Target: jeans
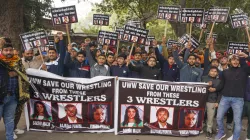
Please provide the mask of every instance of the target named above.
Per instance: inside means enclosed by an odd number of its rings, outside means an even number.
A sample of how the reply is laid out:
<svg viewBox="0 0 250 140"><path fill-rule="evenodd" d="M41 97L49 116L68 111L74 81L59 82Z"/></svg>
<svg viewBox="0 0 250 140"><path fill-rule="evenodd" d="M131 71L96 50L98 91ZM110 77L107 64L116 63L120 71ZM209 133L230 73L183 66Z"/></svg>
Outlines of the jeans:
<svg viewBox="0 0 250 140"><path fill-rule="evenodd" d="M219 132L217 133L224 134L225 134L224 130L224 126L223 121L225 113L227 112L230 107L232 107L233 111L233 117L234 115L233 121L234 119L235 126L233 134L233 140L237 140L241 137L240 136L242 125L242 121L241 119L243 110L244 100L243 98L232 97L228 97L222 96L218 109L217 116L217 121Z"/></svg>
<svg viewBox="0 0 250 140"><path fill-rule="evenodd" d="M243 114L242 117L247 116L248 120L247 136L248 139L250 139L250 101L245 101L244 106Z"/></svg>
<svg viewBox="0 0 250 140"><path fill-rule="evenodd" d="M8 95L4 98L3 102L4 103L0 105L0 120L3 117L4 122L5 126L6 136L6 140L13 140L14 124L15 112L17 104L16 96L14 95L10 96Z"/></svg>

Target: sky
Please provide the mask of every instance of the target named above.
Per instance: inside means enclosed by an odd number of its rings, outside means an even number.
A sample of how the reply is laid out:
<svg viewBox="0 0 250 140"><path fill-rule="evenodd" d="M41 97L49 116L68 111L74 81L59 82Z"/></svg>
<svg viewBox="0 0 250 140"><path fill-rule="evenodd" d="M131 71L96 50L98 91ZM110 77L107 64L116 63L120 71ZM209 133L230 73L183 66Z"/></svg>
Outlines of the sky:
<svg viewBox="0 0 250 140"><path fill-rule="evenodd" d="M78 15L78 19L82 19L86 17L87 16L89 12L91 12L93 6L91 5L95 3L99 3L103 0L81 0L80 4L79 2L78 4L78 0L66 0L65 2L61 2L61 0L54 0L54 4L53 2L52 7L56 7L55 8L67 6L76 5L77 15Z"/></svg>

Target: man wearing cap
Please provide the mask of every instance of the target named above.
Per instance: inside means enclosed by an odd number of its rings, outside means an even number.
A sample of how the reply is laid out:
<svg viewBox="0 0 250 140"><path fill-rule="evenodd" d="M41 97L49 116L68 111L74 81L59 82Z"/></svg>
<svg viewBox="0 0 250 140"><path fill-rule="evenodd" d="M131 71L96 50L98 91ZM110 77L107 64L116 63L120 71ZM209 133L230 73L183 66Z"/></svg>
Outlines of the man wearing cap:
<svg viewBox="0 0 250 140"><path fill-rule="evenodd" d="M215 54L214 47L214 43L215 43L213 38L211 38L207 40L206 51L205 49L204 60L204 67L203 76L207 76L210 68L211 66L219 68L217 67L219 67L219 63L220 63L219 59L216 58L216 56L212 56L212 53ZM211 62L209 61L210 59L209 55L211 52ZM222 71L219 70L219 76L221 75Z"/></svg>
<svg viewBox="0 0 250 140"><path fill-rule="evenodd" d="M83 51L79 51L77 48L73 47L71 46L73 45L68 45L68 51L65 58L64 63L65 66L68 70L68 76L71 77L86 78L90 78L90 66L84 62L87 60L85 59L86 57L85 53ZM75 59L71 59L70 56L70 51L71 51L74 50L77 52L76 57Z"/></svg>
<svg viewBox="0 0 250 140"><path fill-rule="evenodd" d="M211 92L220 91L222 97L219 104L217 115L217 122L219 131L215 138L217 140L219 140L225 137L226 135L224 131L224 124L223 126L224 115L229 108L232 107L233 111L234 119L234 123L235 125L233 135L233 140L237 140L240 138L240 134L242 126L242 122L241 119L243 110L244 100L244 95L246 91L247 79L250 74L250 66L246 66L240 67L240 63L244 65L245 61L244 57L250 59L246 54L242 53L240 53L238 57L238 55L232 55L229 57L229 61L231 66L229 69L223 71L223 73L221 77L221 82L218 87L214 88L209 88L210 93Z"/></svg>
<svg viewBox="0 0 250 140"><path fill-rule="evenodd" d="M126 55L124 54L120 54L117 58L117 65L115 65L111 66L110 73L111 76L126 77L130 76L129 75L129 71L128 67L127 67L125 62L126 58Z"/></svg>
<svg viewBox="0 0 250 140"><path fill-rule="evenodd" d="M27 78L28 79L25 73L25 69L20 59L17 55L14 55L14 52L12 44L5 41L5 42L2 47L2 50L0 56L0 84L1 89L0 98L0 120L3 116L5 126L6 138L8 140L13 140L14 133L14 126L15 126L14 122L17 104L24 104L29 98L29 91L28 93L29 85Z"/></svg>

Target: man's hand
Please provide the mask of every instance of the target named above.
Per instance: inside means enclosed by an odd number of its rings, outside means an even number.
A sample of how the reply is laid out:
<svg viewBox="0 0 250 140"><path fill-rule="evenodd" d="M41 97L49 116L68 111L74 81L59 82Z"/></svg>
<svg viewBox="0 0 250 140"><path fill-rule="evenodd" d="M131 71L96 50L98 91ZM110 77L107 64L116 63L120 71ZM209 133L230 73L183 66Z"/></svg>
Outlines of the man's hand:
<svg viewBox="0 0 250 140"><path fill-rule="evenodd" d="M61 32L57 32L57 34L60 40L63 40L63 33Z"/></svg>
<svg viewBox="0 0 250 140"><path fill-rule="evenodd" d="M249 56L243 52L239 52L236 54L240 57L247 58Z"/></svg>
<svg viewBox="0 0 250 140"><path fill-rule="evenodd" d="M212 81L209 81L208 84L210 86L212 86Z"/></svg>
<svg viewBox="0 0 250 140"><path fill-rule="evenodd" d="M214 108L217 108L218 107L218 103L215 103L214 106Z"/></svg>
<svg viewBox="0 0 250 140"><path fill-rule="evenodd" d="M215 92L217 90L215 88L211 88L211 86L208 90L210 91L208 92Z"/></svg>
<svg viewBox="0 0 250 140"><path fill-rule="evenodd" d="M44 64L43 63L41 69L47 71L47 66Z"/></svg>
<svg viewBox="0 0 250 140"><path fill-rule="evenodd" d="M68 44L68 52L70 53L72 49L72 45L70 44Z"/></svg>
<svg viewBox="0 0 250 140"><path fill-rule="evenodd" d="M9 77L16 77L17 75L18 74L14 71L10 71L9 73Z"/></svg>

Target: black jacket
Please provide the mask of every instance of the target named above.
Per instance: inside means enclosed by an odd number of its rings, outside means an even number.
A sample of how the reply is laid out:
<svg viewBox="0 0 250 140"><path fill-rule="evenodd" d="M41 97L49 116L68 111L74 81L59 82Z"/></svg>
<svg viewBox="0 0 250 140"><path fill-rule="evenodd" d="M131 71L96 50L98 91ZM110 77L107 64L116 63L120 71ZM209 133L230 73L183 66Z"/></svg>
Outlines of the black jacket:
<svg viewBox="0 0 250 140"><path fill-rule="evenodd" d="M146 79L159 80L163 79L161 77L161 70L159 68L155 67L149 67L148 65L144 65L134 66L131 64L129 64L129 69L132 71L137 71L140 75L141 77L139 78Z"/></svg>
<svg viewBox="0 0 250 140"><path fill-rule="evenodd" d="M208 92L207 102L212 103L218 103L220 98L219 92ZM210 81L212 81L212 88L215 88L220 84L220 80L216 78L213 78L209 76L203 76L202 78L202 82L206 82L206 83Z"/></svg>
<svg viewBox="0 0 250 140"><path fill-rule="evenodd" d="M216 91L221 91L221 93L223 96L230 97L235 97L244 98L244 95L246 91L246 88L248 75L250 75L250 67L245 65L245 66L235 68L231 67L228 69L224 71L223 71L221 79L221 83L219 85L216 89ZM243 62L244 64L244 59Z"/></svg>

